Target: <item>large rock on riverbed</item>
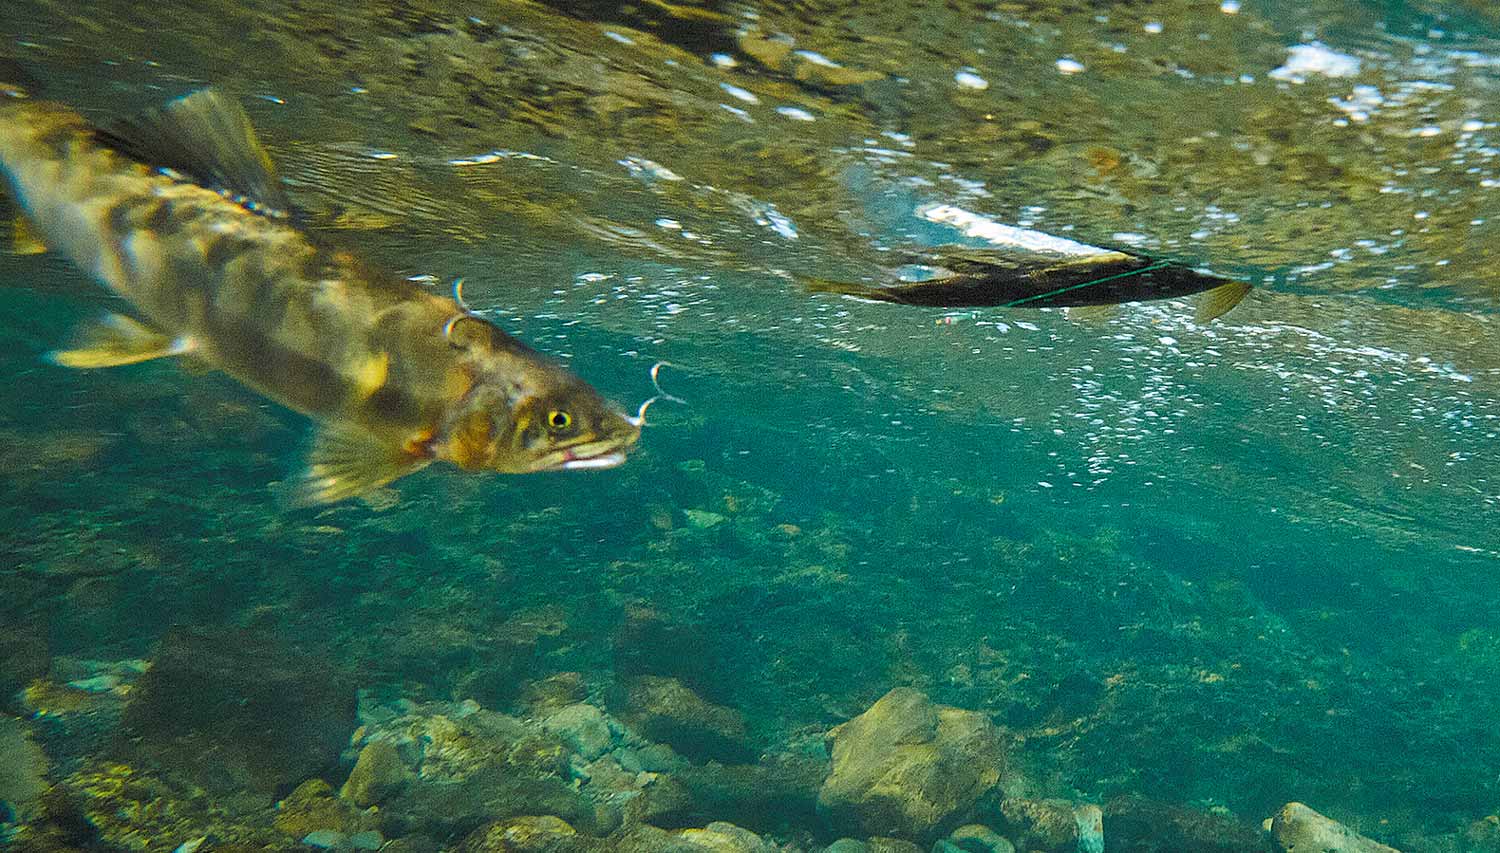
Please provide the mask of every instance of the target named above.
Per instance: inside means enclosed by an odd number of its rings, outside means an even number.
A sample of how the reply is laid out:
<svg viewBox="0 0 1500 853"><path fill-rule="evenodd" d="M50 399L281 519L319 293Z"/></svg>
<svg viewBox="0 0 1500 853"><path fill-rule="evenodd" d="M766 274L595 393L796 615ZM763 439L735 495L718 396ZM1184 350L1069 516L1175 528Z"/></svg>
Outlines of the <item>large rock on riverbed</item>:
<svg viewBox="0 0 1500 853"><path fill-rule="evenodd" d="M998 732L988 718L979 713L931 703L925 695L911 688L897 688L888 693L862 714L830 731L833 770L819 791L818 807L834 830L855 836L894 836L930 842L962 821L981 799L995 790L1003 770L1004 758Z"/></svg>
<svg viewBox="0 0 1500 853"><path fill-rule="evenodd" d="M1270 820L1270 831L1277 844L1287 853L1400 853L1395 849L1363 836L1301 803L1289 802Z"/></svg>
<svg viewBox="0 0 1500 853"><path fill-rule="evenodd" d="M129 762L140 762L179 775L212 792L223 794L246 789L265 796L275 795L335 765L355 725L356 697L354 688L325 660L289 649L273 636L259 631L177 627L166 633L151 658L151 667L137 682L126 707L115 753Z"/></svg>

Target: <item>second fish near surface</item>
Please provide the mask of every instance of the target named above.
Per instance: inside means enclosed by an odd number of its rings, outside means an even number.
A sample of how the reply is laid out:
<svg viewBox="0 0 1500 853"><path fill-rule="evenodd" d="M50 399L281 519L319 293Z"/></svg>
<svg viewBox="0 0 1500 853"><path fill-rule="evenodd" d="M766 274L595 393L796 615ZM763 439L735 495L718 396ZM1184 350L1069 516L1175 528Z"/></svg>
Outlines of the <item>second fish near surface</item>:
<svg viewBox="0 0 1500 853"><path fill-rule="evenodd" d="M853 282L807 279L808 289L879 301L934 307L1062 307L1109 306L1132 302L1176 298L1203 293L1194 318L1204 324L1233 309L1251 290L1251 284L1180 263L1117 249L1099 247L1035 231L992 223L945 204L920 209L919 216L935 222L965 226L970 233L981 233L988 245L954 244L895 254L900 266L881 282ZM984 226L976 230L975 220Z"/></svg>
<svg viewBox="0 0 1500 853"><path fill-rule="evenodd" d="M28 99L18 90L0 97L0 165L39 242L63 255L131 305L131 317L115 313L84 329L72 347L52 354L56 364L81 368L105 367L176 355L220 370L282 404L312 417L320 424L296 497L301 503L323 503L355 496L439 461L467 470L516 473L604 468L619 464L639 437L641 418L624 414L571 372L466 309L458 299L432 293L324 243L297 227L270 162L239 103L211 89L190 94L140 118L100 130L65 105Z"/></svg>

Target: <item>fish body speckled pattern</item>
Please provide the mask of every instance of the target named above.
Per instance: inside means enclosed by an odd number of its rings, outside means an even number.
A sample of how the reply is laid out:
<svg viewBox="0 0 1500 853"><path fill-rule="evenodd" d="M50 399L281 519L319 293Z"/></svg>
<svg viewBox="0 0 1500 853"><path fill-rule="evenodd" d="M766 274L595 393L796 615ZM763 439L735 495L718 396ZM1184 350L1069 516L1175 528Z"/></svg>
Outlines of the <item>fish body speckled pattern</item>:
<svg viewBox="0 0 1500 853"><path fill-rule="evenodd" d="M353 253L326 245L294 224L271 165L239 104L210 88L190 94L135 121L100 131L68 106L16 96L0 103L0 164L35 236L131 304L135 317L112 316L84 330L76 346L53 354L53 361L70 367L103 367L179 355L215 368L321 424L295 498L301 503L322 503L355 496L439 460L470 470L509 472L601 468L619 464L640 435L639 419L626 416L577 376L466 309L460 302L363 263Z"/></svg>

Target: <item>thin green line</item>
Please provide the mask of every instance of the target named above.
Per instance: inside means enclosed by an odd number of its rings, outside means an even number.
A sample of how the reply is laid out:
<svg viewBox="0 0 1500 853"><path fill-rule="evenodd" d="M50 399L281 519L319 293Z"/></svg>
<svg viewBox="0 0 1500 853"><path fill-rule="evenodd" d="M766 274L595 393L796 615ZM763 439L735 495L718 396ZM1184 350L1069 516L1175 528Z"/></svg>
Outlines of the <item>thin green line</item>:
<svg viewBox="0 0 1500 853"><path fill-rule="evenodd" d="M1059 295L1067 292L1129 276L1146 273L1171 266L1171 262L1161 261L1150 266L1072 285L1049 292L1033 295L1002 304L1000 307L1013 307Z"/></svg>

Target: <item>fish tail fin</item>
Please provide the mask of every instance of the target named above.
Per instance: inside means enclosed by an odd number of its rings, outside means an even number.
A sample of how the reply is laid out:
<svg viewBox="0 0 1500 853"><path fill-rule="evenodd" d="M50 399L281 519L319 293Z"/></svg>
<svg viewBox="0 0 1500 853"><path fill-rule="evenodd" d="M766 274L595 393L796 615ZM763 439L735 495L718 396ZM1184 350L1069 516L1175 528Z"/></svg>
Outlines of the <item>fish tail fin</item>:
<svg viewBox="0 0 1500 853"><path fill-rule="evenodd" d="M1239 304L1252 289L1251 283L1240 281L1232 281L1204 293L1193 318L1197 324L1205 325L1227 313Z"/></svg>

